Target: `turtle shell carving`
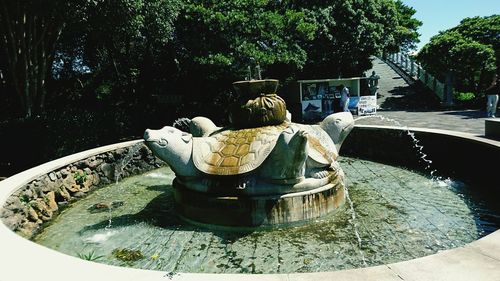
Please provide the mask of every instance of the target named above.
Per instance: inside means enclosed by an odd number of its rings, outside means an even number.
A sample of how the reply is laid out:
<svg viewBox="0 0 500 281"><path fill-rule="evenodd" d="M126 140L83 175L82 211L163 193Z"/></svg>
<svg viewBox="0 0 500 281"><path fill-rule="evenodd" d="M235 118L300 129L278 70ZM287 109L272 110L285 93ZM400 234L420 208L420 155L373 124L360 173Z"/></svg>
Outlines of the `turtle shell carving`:
<svg viewBox="0 0 500 281"><path fill-rule="evenodd" d="M200 138L193 138L193 162L197 169L204 173L214 175L236 175L249 172L260 166L269 155L275 146L280 133L288 127L289 123L285 122L279 125L254 128L249 128L237 130L225 130L217 132L208 137Z"/></svg>

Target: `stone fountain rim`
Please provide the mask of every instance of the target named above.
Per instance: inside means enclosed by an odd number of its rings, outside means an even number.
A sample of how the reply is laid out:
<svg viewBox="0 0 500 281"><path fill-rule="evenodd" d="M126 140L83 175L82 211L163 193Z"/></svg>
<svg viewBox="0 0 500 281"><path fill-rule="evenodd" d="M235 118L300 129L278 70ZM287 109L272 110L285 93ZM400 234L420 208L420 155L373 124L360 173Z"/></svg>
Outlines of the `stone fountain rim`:
<svg viewBox="0 0 500 281"><path fill-rule="evenodd" d="M18 280L22 275L22 279L37 279L41 276L45 276L54 281L65 280L70 276L75 280L99 280L104 278L111 280L213 280L358 280L500 280L500 230L463 246L416 259L371 267L329 272L254 275L248 274L221 274L183 273L173 274L165 272L113 266L82 260L56 251L37 244L18 235L9 229L1 221L0 226L0 240L3 244L0 252L1 280ZM8 197L21 187L39 176L80 160L117 149L131 146L143 140L135 140L101 147L85 151L54 160L12 176L0 182L0 205L4 205ZM365 125L355 125L358 127L376 130L408 130L417 132L442 135L465 139L475 142L491 145L493 149L500 149L500 142L465 133L445 130L434 129ZM23 270L26 266L30 269Z"/></svg>

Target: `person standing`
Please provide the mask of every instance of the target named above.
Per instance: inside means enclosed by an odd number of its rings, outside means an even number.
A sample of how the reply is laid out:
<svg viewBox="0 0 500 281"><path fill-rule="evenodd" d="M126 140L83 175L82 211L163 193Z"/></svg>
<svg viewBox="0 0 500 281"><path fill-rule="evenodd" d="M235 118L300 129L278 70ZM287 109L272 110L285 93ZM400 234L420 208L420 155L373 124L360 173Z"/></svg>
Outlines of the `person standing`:
<svg viewBox="0 0 500 281"><path fill-rule="evenodd" d="M341 91L341 98L340 103L341 107L344 112L348 112L349 111L348 107L350 99L349 89L344 85L342 84L340 85Z"/></svg>
<svg viewBox="0 0 500 281"><path fill-rule="evenodd" d="M498 75L496 74L491 85L485 91L487 99L486 112L487 110L487 117L495 118L496 116L496 110L498 105L499 95L500 89L498 83Z"/></svg>

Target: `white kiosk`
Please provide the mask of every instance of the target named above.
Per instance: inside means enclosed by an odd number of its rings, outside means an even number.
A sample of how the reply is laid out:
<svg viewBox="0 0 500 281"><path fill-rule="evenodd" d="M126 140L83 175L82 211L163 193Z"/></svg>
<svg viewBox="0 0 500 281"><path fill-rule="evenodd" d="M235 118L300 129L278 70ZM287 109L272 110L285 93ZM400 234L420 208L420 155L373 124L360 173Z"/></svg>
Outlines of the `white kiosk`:
<svg viewBox="0 0 500 281"><path fill-rule="evenodd" d="M341 95L339 86L344 85L349 89L350 95L349 110L355 114L361 115L370 114L375 114L377 106L376 101L376 95L371 95L369 91L366 93L361 94L361 80L369 79L366 77L354 77L352 78L326 79L310 80L298 80L299 85L302 119L302 121L315 121L320 120L330 114L341 111L340 106L340 101Z"/></svg>

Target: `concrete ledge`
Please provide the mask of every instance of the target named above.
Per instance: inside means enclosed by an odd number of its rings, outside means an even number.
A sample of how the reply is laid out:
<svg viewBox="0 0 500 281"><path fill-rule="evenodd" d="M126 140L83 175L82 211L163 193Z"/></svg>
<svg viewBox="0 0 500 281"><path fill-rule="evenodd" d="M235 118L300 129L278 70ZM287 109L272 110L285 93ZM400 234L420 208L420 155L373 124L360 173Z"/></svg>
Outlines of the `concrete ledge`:
<svg viewBox="0 0 500 281"><path fill-rule="evenodd" d="M488 139L489 138L497 140L500 140L500 118L490 118L485 120L485 135Z"/></svg>
<svg viewBox="0 0 500 281"><path fill-rule="evenodd" d="M500 280L500 231L495 232L479 240L459 248L445 251L425 257L386 265L342 271L313 273L252 275L238 274L193 274L185 273L173 274L166 272L152 271L111 266L87 261L66 255L44 247L21 237L10 230L1 222L0 227L0 241L1 245L0 258L0 281L49 279L53 281L73 280L77 281L100 280L138 280L229 280L233 281L248 280L267 280L271 281L300 280L446 280L462 281L477 280L487 281ZM4 204L8 197L31 180L56 169L97 154L132 145L137 142L127 142L87 151L49 162L6 179L0 183L0 205ZM474 165L465 162L461 151L453 151L453 148L461 148L460 144L466 143L471 147L484 150L484 153L500 153L500 142L461 133L437 130L415 129L409 131L438 143L434 146L448 148L447 153L461 154L462 165ZM356 127L358 133L368 133L373 136L400 137L407 129L397 128L365 127ZM372 150L380 150L384 152L385 147L364 138L358 141L365 146L370 146ZM450 140L456 142L460 146L448 146ZM356 144L351 140L351 149ZM490 187L495 190L498 185Z"/></svg>

